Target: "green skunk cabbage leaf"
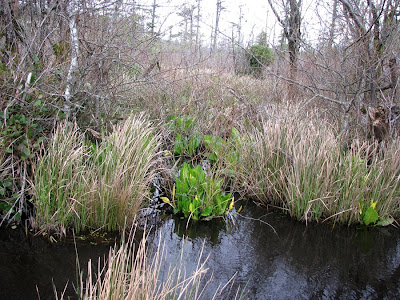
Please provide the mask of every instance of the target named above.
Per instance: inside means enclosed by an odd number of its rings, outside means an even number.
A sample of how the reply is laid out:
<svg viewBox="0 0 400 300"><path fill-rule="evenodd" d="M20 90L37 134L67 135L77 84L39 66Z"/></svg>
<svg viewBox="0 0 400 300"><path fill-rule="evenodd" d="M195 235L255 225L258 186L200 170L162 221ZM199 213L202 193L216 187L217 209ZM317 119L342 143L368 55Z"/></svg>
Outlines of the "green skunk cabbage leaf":
<svg viewBox="0 0 400 300"><path fill-rule="evenodd" d="M376 222L378 219L378 214L376 210L371 205L365 212L363 219L364 224L368 226L369 225L372 223L376 223Z"/></svg>
<svg viewBox="0 0 400 300"><path fill-rule="evenodd" d="M394 219L392 218L385 218L387 219L381 220L376 224L379 226L386 226L391 225L394 221Z"/></svg>
<svg viewBox="0 0 400 300"><path fill-rule="evenodd" d="M177 155L183 155L185 147L184 142L184 138L179 134L177 134L175 140L174 149L174 153Z"/></svg>
<svg viewBox="0 0 400 300"><path fill-rule="evenodd" d="M188 150L187 148L188 154L192 156L196 154L196 151L200 144L202 140L202 136L201 134L196 132L190 139L188 143Z"/></svg>
<svg viewBox="0 0 400 300"><path fill-rule="evenodd" d="M210 216L211 212L212 213L213 208L214 207L210 206L206 208L202 211L201 216L207 217Z"/></svg>

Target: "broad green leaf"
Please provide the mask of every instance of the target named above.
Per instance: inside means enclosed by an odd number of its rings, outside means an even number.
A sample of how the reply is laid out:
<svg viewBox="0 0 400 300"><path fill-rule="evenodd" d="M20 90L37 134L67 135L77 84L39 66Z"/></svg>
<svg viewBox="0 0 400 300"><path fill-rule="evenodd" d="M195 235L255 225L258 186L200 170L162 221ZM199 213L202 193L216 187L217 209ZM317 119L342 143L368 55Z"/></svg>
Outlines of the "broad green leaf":
<svg viewBox="0 0 400 300"><path fill-rule="evenodd" d="M378 219L378 214L375 209L372 206L368 208L365 213L363 219L364 224L368 226L369 225L372 223L375 223Z"/></svg>
<svg viewBox="0 0 400 300"><path fill-rule="evenodd" d="M210 216L211 212L212 213L213 208L214 207L210 206L206 208L202 211L201 216L207 217Z"/></svg>
<svg viewBox="0 0 400 300"><path fill-rule="evenodd" d="M387 219L381 220L376 224L379 226L386 226L391 225L394 221L394 219L392 218L385 218Z"/></svg>
<svg viewBox="0 0 400 300"><path fill-rule="evenodd" d="M190 139L188 143L188 154L192 156L196 154L196 151L200 144L202 139L202 137L200 133L196 132Z"/></svg>
<svg viewBox="0 0 400 300"><path fill-rule="evenodd" d="M182 136L178 133L175 138L174 151L175 154L178 155L183 155L184 151L184 142Z"/></svg>
<svg viewBox="0 0 400 300"><path fill-rule="evenodd" d="M211 164L214 164L217 160L218 157L217 156L215 153L210 153L208 152L203 155L208 158Z"/></svg>
<svg viewBox="0 0 400 300"><path fill-rule="evenodd" d="M0 202L0 212L1 210L8 211L12 208L12 204L5 202Z"/></svg>
<svg viewBox="0 0 400 300"><path fill-rule="evenodd" d="M186 180L188 178L189 172L190 167L189 166L187 163L184 163L181 170L180 174L180 178L183 180Z"/></svg>

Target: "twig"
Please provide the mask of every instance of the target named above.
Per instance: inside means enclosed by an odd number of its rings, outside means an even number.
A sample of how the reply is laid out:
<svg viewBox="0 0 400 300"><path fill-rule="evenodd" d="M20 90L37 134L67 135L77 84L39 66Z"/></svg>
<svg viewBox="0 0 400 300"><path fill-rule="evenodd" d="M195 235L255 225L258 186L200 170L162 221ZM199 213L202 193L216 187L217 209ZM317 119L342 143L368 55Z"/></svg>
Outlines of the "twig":
<svg viewBox="0 0 400 300"><path fill-rule="evenodd" d="M277 233L277 232L272 225L267 222L266 222L260 219L263 217L267 215L267 214L262 216L259 218L258 219L245 216L242 215L238 213L237 215L238 215L243 218L246 219L254 221L259 221L261 223L266 225L270 227L276 235L276 236L280 237L279 236Z"/></svg>

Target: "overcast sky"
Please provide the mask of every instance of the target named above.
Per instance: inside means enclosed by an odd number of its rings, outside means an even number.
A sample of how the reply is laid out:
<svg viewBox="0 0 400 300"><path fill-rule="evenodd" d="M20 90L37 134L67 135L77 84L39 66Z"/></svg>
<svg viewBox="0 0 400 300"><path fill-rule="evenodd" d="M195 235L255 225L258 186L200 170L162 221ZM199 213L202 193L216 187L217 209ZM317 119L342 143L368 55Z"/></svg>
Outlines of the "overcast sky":
<svg viewBox="0 0 400 300"><path fill-rule="evenodd" d="M277 43L282 30L268 5L268 0L224 0L223 5L224 9L221 14L220 21L220 31L224 34L230 37L232 30L232 23L239 23L240 9L242 9L243 18L242 23L242 30L245 44L257 36L262 31L266 31L268 35L270 43ZM161 32L169 32L167 27L173 26L175 32L179 31L177 25L183 19L176 14L181 6L185 3L196 5L196 0L157 0L157 8L156 13L159 17L157 21L157 32L161 27ZM210 39L210 30L215 23L216 3L217 0L201 0L201 30L203 43L209 43ZM303 2L302 14L304 15L303 26L304 28L303 33L309 38L316 38L315 31L317 24L315 1L309 0ZM138 5L144 5L150 8L154 0L137 0ZM318 8L318 12L323 12L323 8Z"/></svg>

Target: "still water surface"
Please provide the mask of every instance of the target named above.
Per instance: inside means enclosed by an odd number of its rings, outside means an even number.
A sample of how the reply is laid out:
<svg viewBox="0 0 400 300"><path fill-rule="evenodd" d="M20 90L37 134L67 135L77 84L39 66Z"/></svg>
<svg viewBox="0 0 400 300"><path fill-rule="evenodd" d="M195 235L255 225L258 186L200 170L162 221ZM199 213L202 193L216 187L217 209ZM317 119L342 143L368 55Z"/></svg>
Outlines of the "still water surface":
<svg viewBox="0 0 400 300"><path fill-rule="evenodd" d="M186 222L175 218L170 218L159 224L156 233L149 239L156 242L161 237L164 243L167 256L171 261L175 261L183 244L185 254L183 260L187 273L195 268L199 254L203 248L203 258L208 257L207 266L214 279L213 283L208 287L211 293L219 283L225 284L234 276L233 288L245 287L246 299L391 299L400 298L400 230L395 228L379 228L333 227L328 224L305 224L294 221L277 211L268 212L249 203L232 222L216 221L198 224L186 230ZM0 299L38 299L37 288L40 294L40 299L54 299L52 280L59 291L62 291L68 280L66 295L73 295L73 285L76 281L76 257L74 244L70 241L53 244L39 238L26 238L22 231L0 229ZM99 242L77 240L77 249L82 267L90 258L96 260L100 256L104 256L114 241L99 243ZM182 243L183 236L187 237L187 241Z"/></svg>

